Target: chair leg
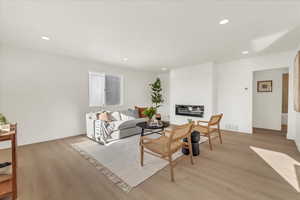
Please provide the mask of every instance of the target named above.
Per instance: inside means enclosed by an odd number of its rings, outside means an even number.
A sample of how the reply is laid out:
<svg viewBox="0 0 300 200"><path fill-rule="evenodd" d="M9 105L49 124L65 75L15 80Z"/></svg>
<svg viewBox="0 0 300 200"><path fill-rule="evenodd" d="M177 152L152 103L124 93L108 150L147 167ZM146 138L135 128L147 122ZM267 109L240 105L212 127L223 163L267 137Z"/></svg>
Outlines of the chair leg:
<svg viewBox="0 0 300 200"><path fill-rule="evenodd" d="M144 149L143 145L140 145L140 160L141 158L140 163L143 168L144 162Z"/></svg>
<svg viewBox="0 0 300 200"><path fill-rule="evenodd" d="M173 166L172 155L169 155L168 158L170 167L170 171L171 181L174 182L174 173Z"/></svg>
<svg viewBox="0 0 300 200"><path fill-rule="evenodd" d="M192 166L194 164L193 157L193 153L192 149L191 138L188 138L188 145L190 157L190 159Z"/></svg>
<svg viewBox="0 0 300 200"><path fill-rule="evenodd" d="M220 129L218 129L219 136L220 144L222 144L222 140L221 133Z"/></svg>
<svg viewBox="0 0 300 200"><path fill-rule="evenodd" d="M212 150L212 145L211 141L210 134L208 134L209 143L210 147L210 150Z"/></svg>

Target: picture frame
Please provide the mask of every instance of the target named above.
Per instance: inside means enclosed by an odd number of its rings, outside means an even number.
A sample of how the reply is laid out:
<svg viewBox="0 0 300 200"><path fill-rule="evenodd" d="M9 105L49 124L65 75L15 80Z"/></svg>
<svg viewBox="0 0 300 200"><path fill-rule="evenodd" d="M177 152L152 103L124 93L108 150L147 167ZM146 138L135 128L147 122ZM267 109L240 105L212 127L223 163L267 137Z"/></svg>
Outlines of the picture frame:
<svg viewBox="0 0 300 200"><path fill-rule="evenodd" d="M262 81L257 81L257 92L272 92L273 88L272 80L266 80Z"/></svg>

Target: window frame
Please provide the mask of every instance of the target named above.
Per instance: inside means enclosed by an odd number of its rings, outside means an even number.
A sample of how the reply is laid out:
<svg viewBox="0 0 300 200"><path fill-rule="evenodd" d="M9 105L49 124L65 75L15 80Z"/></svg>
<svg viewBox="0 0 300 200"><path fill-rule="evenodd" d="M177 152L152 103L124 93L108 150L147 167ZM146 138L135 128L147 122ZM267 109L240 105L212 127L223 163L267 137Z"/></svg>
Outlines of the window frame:
<svg viewBox="0 0 300 200"><path fill-rule="evenodd" d="M90 87L91 81L90 76L93 75L104 76L104 80L106 77L107 76L111 76L118 77L120 80L120 102L119 104L111 105L107 105L106 102L106 85L105 83L104 89L104 104L101 106L105 107L103 106L111 107L115 107L124 105L124 77L123 75L107 73L95 72L89 71L89 99L90 97L90 91L91 85ZM98 106L91 106L90 103L90 99L89 101L89 106L92 107L100 107ZM105 82L105 80L103 81Z"/></svg>

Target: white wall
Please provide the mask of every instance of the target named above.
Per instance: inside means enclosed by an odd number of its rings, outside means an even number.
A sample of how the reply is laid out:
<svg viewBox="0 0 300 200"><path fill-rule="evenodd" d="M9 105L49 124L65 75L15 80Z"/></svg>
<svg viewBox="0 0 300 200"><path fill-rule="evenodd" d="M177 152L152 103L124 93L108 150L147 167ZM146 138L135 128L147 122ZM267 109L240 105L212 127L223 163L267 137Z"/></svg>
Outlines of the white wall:
<svg viewBox="0 0 300 200"><path fill-rule="evenodd" d="M204 119L208 119L211 114L216 113L225 113L221 123L221 128L227 130L232 130L247 133L252 133L253 122L253 104L252 91L257 88L253 86L253 72L258 71L285 68L289 68L289 76L293 77L293 68L296 51L285 52L250 58L215 64L211 63L171 70L170 75L170 108L171 122L180 124L186 122L187 117L175 116L175 104L202 104L206 106ZM293 87L292 78L289 78L289 100L288 127L287 139L295 139L300 151L300 114L293 111Z"/></svg>
<svg viewBox="0 0 300 200"><path fill-rule="evenodd" d="M204 64L176 69L170 71L170 119L171 123L178 124L186 123L188 118L194 118L192 117L188 117L175 115L175 104L200 105L205 105L204 118L202 119L208 120L212 113L214 109L213 102L213 90L214 86L213 77L214 70L213 62ZM202 118L195 118L194 119L199 120Z"/></svg>
<svg viewBox="0 0 300 200"><path fill-rule="evenodd" d="M283 69L278 69L258 71L254 71L253 82L253 127L277 130L281 130L282 112L282 75L289 72L289 68L281 68ZM272 80L272 92L257 92L257 81L263 81L265 80Z"/></svg>
<svg viewBox="0 0 300 200"><path fill-rule="evenodd" d="M104 64L75 59L75 58L47 54L45 53L12 47L2 46L0 50L0 111L11 121L18 122L19 128L18 140L20 144L28 144L81 134L85 133L85 113L96 108L88 108L88 72L91 71L122 75L124 76L124 104L122 108L132 107L135 105L150 105L149 90L148 84L156 78L155 73L138 71L110 66ZM121 107L114 107L108 109L121 109Z"/></svg>
<svg viewBox="0 0 300 200"><path fill-rule="evenodd" d="M272 69L287 67L292 66L291 61L294 57L294 52L284 52L282 53L274 54L233 61L224 63L220 63L216 65L216 70L218 82L217 92L218 106L217 104L218 112L224 113L224 116L222 120L221 127L224 129L229 129L236 130L241 132L252 133L252 94L253 88L252 84L253 78L253 71Z"/></svg>
<svg viewBox="0 0 300 200"><path fill-rule="evenodd" d="M124 75L124 104L122 108L132 107L136 105L146 105L150 104L148 84L156 79L157 74L150 72L144 72L109 66L104 64L28 50L2 46L0 50L0 112L4 113L10 121L15 121L19 123L19 143L26 144L70 136L84 133L85 129L84 114L96 108L88 108L88 71L104 72ZM222 124L222 129L229 129L228 124L238 131L252 133L252 78L253 71L293 66L295 51L216 64L208 63L195 66L171 70L169 75L158 75L162 80L164 86L169 80L169 91L165 90L165 95L171 98L165 103L170 105L170 119L172 123L184 124L189 117L175 116L175 104L196 104L205 105L205 115L203 119L207 120L215 111L224 113ZM292 104L292 82L290 78L288 138L296 140L300 145L300 114L293 111ZM290 77L292 77L292 68L290 68ZM121 109L119 106L111 109Z"/></svg>

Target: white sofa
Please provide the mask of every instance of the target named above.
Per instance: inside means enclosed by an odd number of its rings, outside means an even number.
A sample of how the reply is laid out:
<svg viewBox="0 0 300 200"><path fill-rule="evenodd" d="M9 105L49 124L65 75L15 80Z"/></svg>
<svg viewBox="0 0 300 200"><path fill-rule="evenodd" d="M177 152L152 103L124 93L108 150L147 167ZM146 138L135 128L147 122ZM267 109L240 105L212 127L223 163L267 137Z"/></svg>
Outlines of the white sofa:
<svg viewBox="0 0 300 200"><path fill-rule="evenodd" d="M114 129L111 135L111 140L115 140L120 139L141 133L141 129L135 125L137 124L137 123L146 121L146 119L144 118L140 118L139 119L138 114L135 110L129 109L127 110L111 112L110 112L113 117L112 121L108 123L113 125ZM102 112L104 111L99 111L101 112L87 113L86 116L86 123L87 137L91 138L91 139L95 140L95 132L100 131L101 131L100 126L101 121L97 119L97 114Z"/></svg>

